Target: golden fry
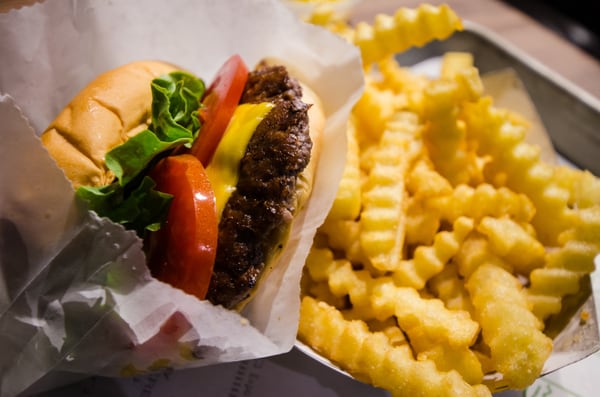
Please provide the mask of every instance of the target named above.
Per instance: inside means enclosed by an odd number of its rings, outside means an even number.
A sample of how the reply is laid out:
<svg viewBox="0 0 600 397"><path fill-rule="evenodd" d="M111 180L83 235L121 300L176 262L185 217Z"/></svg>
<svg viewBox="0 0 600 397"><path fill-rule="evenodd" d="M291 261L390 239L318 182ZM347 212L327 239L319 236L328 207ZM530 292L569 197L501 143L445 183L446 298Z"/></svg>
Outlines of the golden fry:
<svg viewBox="0 0 600 397"><path fill-rule="evenodd" d="M545 251L544 246L525 230L521 225L507 217L500 218L484 217L481 221L477 229L489 239L491 251L510 263L515 271L520 274L527 275L534 269L541 267L544 263Z"/></svg>
<svg viewBox="0 0 600 397"><path fill-rule="evenodd" d="M438 369L445 372L454 370L458 372L466 382L472 385L477 385L482 383L483 379L483 373L482 366L476 354L468 348L453 349L448 346L441 344L431 346L428 350L420 351L417 355L417 360L429 360L433 361Z"/></svg>
<svg viewBox="0 0 600 397"><path fill-rule="evenodd" d="M468 294L464 285L464 281L459 274L455 263L450 263L444 267L443 271L438 274L428 281L428 285L429 289L438 299L442 300L447 308L453 310L462 310L473 314L473 307Z"/></svg>
<svg viewBox="0 0 600 397"><path fill-rule="evenodd" d="M368 261L362 249L360 242L360 225L358 220L352 221L338 221L327 219L319 229L319 234L326 236L329 247L343 253L346 259L354 263L365 263Z"/></svg>
<svg viewBox="0 0 600 397"><path fill-rule="evenodd" d="M507 216L518 222L530 222L535 214L535 208L532 203L526 195L516 193L504 187L496 188L492 185L487 183L478 184L475 188L467 185L459 185L447 195L442 195L425 200L425 205L428 210L435 210L439 212L441 217L447 221L452 222L460 216L467 216L477 221L487 216L499 218Z"/></svg>
<svg viewBox="0 0 600 397"><path fill-rule="evenodd" d="M468 347L474 342L479 330L478 324L471 320L469 313L463 311L449 310L444 306L443 302L437 299L425 299L420 296L415 289L407 287L398 287L390 280L383 280L379 278L372 289L371 303L374 310L380 318L386 318L392 315L396 317L400 326L409 336L412 344L446 343L454 348Z"/></svg>
<svg viewBox="0 0 600 397"><path fill-rule="evenodd" d="M446 372L437 369L431 360L416 361L408 344L394 346L383 332L371 332L364 321L356 320L345 320L341 313L332 307L309 297L304 297L301 304L299 338L358 378L390 391L395 396L484 396L491 396L489 390L481 385L471 386L455 371Z"/></svg>
<svg viewBox="0 0 600 397"><path fill-rule="evenodd" d="M449 195L452 191L452 185L441 175L436 171L433 164L425 159L420 159L415 165L408 176L408 183L407 188L410 193L420 199L424 199L433 197Z"/></svg>
<svg viewBox="0 0 600 397"><path fill-rule="evenodd" d="M433 209L426 208L421 201L411 197L408 202L406 221L406 244L410 246L431 245L440 226L440 212Z"/></svg>
<svg viewBox="0 0 600 397"><path fill-rule="evenodd" d="M482 264L468 279L466 287L470 294L475 308L476 317L481 325L484 342L489 346L492 362L510 388L521 389L531 384L540 374L544 364L552 350L552 340L542 332L543 324L529 309L527 300L522 292L521 285L515 277L502 268L488 264Z"/></svg>
<svg viewBox="0 0 600 397"><path fill-rule="evenodd" d="M377 15L373 25L362 22L356 26L352 42L358 46L361 51L364 65L368 67L373 63L414 46L421 46L435 39L443 39L451 35L454 31L462 29L462 22L452 9L445 4L438 7L424 4L415 9L399 8L393 16L381 14Z"/></svg>
<svg viewBox="0 0 600 397"><path fill-rule="evenodd" d="M359 150L357 132L355 123L351 120L348 124L347 133L347 150L346 161L344 171L336 195L334 202L328 215L328 219L335 220L356 220L360 212L361 202Z"/></svg>
<svg viewBox="0 0 600 397"><path fill-rule="evenodd" d="M594 271L594 259L600 252L600 179L588 172L542 162L539 148L525 141L530 123L521 115L495 106L492 98L483 96L483 86L472 53L454 52L443 55L439 79L428 78L400 65L394 55L401 50L446 37L463 26L450 7L424 5L415 10L401 9L392 16L378 15L373 24L359 23L354 29L326 6L315 12L311 22L325 26L359 47L364 61L365 91L353 110L348 128L347 166L332 211L317 233L302 279L302 305L298 337L358 379L390 391L392 395L453 396L476 395L488 397L493 390L525 388L537 379L552 349L552 340L544 334L544 319L561 311L563 298L578 291L581 278Z"/></svg>
<svg viewBox="0 0 600 397"><path fill-rule="evenodd" d="M491 160L486 165L487 178L494 184L501 184L518 193L526 194L537 210L531 222L537 233L539 241L544 245L553 246L557 244L558 235L573 225L575 214L568 204L569 198L568 190L560 187L554 180L554 169L540 160L540 149L524 142L526 131L524 126L512 122L508 112L495 108L490 98L485 97L475 103L469 103L464 106L463 115L467 128L468 133L479 142L479 155L488 156Z"/></svg>
<svg viewBox="0 0 600 397"><path fill-rule="evenodd" d="M434 238L433 246L419 246L415 249L414 256L411 260L406 260L399 262L392 276L396 283L399 285L411 287L419 290L424 287L426 283L429 279L442 271L444 267L449 261L458 251L462 242L475 226L471 218L461 217L454 222L452 231L443 231L438 233Z"/></svg>
<svg viewBox="0 0 600 397"><path fill-rule="evenodd" d="M466 126L463 121L459 119L460 109L465 101L478 99L481 88L472 88L465 85L475 79L459 79L458 76L465 76L459 71L454 71L453 77L458 79L439 79L431 81L424 91L424 116L428 121L427 127L424 134L429 156L441 174L454 186L461 184L467 184L471 182L479 182L483 179L482 170L483 161L478 158L477 154L467 140ZM475 75L479 77L475 69L468 69L475 71Z"/></svg>
<svg viewBox="0 0 600 397"><path fill-rule="evenodd" d="M574 227L561 233L558 239L561 247L546 254L546 262L544 267L534 270L530 277L530 285L526 292L534 313L542 320L553 314L559 313L562 307L562 297L578 292L580 279L585 275L594 271L594 259L600 252L600 205L594 205L577 211L577 221Z"/></svg>
<svg viewBox="0 0 600 397"><path fill-rule="evenodd" d="M368 258L371 265L380 270L390 270L396 268L402 259L405 234L406 193L404 180L410 165L416 154L411 149L411 142L420 135L420 127L417 116L408 112L401 112L388 125L375 152L377 163L371 170L363 187L363 193L362 200L363 206L360 217L361 232L360 237L361 246Z"/></svg>

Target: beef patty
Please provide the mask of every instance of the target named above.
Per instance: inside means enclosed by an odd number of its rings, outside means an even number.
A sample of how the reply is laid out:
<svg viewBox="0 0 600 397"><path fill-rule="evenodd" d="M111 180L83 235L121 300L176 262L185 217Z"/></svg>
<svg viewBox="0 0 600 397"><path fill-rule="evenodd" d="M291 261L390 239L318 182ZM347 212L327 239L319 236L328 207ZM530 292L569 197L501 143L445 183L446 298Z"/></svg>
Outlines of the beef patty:
<svg viewBox="0 0 600 397"><path fill-rule="evenodd" d="M207 299L228 308L233 308L247 298L263 272L271 256L281 250L283 237L287 234L296 208L296 185L297 179L309 162L312 148L308 125L308 105L301 101L302 91L298 82L289 76L285 67L260 65L255 71L251 71L240 103L272 102L276 105L259 124L249 143L240 164L238 185L226 204L220 221L216 259Z"/></svg>

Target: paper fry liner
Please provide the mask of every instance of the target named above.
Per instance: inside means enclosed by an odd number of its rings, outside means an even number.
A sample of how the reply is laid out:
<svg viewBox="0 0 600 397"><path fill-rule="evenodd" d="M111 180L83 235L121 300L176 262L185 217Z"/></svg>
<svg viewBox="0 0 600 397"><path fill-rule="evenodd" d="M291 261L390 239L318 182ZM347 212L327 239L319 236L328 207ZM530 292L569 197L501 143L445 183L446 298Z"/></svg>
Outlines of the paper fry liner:
<svg viewBox="0 0 600 397"><path fill-rule="evenodd" d="M316 228L321 224L332 203L345 161L345 127L351 108L362 92L362 70L358 50L323 29L300 22L285 6L276 1L211 1L171 0L167 6L164 2L108 1L46 2L0 14L0 158L0 396L14 396L48 373L61 371L112 376L125 376L167 367L183 368L264 357L289 351L296 340L301 270ZM239 53L250 67L265 57L279 59L322 98L327 120L312 196L292 228L290 240L277 265L241 314L201 301L151 277L136 233L86 211L75 199L73 190L37 138L71 98L99 73L134 60L157 59L175 63L210 82L217 68L233 53Z"/></svg>

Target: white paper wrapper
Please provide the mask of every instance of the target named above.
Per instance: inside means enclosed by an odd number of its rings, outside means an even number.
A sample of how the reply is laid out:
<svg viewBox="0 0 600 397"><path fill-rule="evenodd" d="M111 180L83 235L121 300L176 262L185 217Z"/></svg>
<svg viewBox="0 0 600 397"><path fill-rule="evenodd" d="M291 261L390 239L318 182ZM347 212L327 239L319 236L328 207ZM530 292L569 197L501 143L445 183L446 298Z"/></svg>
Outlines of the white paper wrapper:
<svg viewBox="0 0 600 397"><path fill-rule="evenodd" d="M357 50L329 32L300 22L287 8L275 1L204 1L180 0L143 2L129 1L86 1L69 2L52 1L0 15L0 148L0 352L0 396L14 396L48 372L57 370L113 376L162 367L192 367L275 355L290 350L295 341L299 303L299 281L303 264L314 234L331 205L344 164L345 124L351 108L362 91L362 71ZM327 124L312 197L292 229L290 241L276 269L270 273L242 315L212 306L152 278L146 268L140 241L131 233L78 207L71 188L39 142L38 136L57 114L82 87L101 72L133 60L160 59L175 63L210 81L217 68L233 53L239 53L250 67L264 57L282 59L298 77L314 89L324 102Z"/></svg>

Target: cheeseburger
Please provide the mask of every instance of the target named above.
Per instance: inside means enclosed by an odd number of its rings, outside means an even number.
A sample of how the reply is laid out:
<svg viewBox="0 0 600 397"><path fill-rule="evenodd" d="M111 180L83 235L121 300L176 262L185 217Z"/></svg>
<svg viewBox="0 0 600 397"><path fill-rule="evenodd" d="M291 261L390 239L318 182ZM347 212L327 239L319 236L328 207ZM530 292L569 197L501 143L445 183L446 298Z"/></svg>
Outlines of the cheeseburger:
<svg viewBox="0 0 600 397"><path fill-rule="evenodd" d="M259 281L275 264L286 243L292 222L310 195L324 122L321 104L313 92L289 74L284 66L261 63L250 72L240 57L235 55L225 62L208 88L203 80L171 64L155 61L133 62L101 74L72 99L41 136L42 143L71 182L78 196L94 211L137 232L143 239L148 266L155 277L200 298L231 309L239 309L251 296Z"/></svg>

